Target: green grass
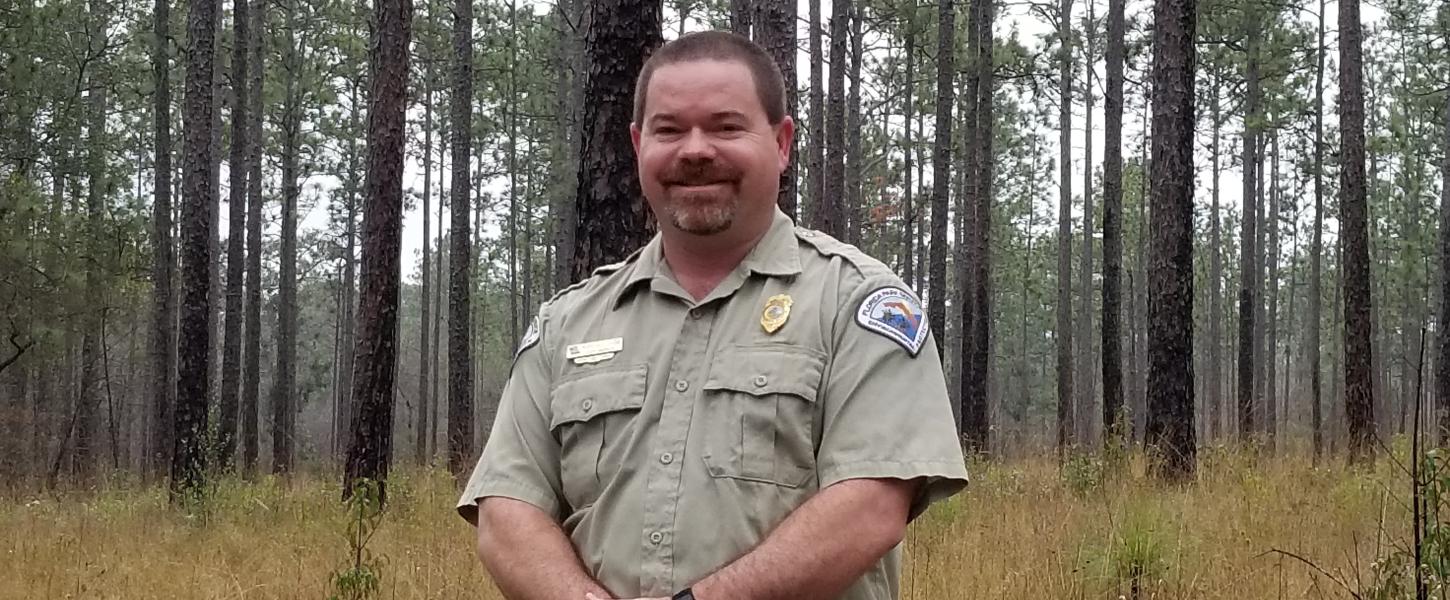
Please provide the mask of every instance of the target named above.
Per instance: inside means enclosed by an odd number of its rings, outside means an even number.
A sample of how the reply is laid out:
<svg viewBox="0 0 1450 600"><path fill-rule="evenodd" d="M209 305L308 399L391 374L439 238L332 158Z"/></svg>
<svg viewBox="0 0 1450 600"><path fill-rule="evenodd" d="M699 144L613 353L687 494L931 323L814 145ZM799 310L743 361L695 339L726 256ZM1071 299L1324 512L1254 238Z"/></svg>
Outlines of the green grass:
<svg viewBox="0 0 1450 600"><path fill-rule="evenodd" d="M1146 480L1141 456L1118 470L1084 463L1060 469L1052 459L976 467L968 492L935 507L912 525L904 548L903 599L1110 599L1138 597L1223 599L1350 598L1349 593L1308 566L1271 549L1303 556L1356 589L1369 589L1373 563L1408 538L1408 483L1387 460L1370 470L1312 466L1304 459L1255 460L1240 454L1211 450L1204 453L1197 484L1166 488ZM351 567L353 552L347 538L349 512L339 500L338 480L299 476L293 480L223 481L214 486L202 514L184 515L168 507L163 490L117 483L96 491L10 497L0 502L0 598L327 598L333 591L333 575ZM453 480L438 470L403 469L389 485L389 506L368 546L380 574L379 599L499 598L475 557L473 529L455 515Z"/></svg>

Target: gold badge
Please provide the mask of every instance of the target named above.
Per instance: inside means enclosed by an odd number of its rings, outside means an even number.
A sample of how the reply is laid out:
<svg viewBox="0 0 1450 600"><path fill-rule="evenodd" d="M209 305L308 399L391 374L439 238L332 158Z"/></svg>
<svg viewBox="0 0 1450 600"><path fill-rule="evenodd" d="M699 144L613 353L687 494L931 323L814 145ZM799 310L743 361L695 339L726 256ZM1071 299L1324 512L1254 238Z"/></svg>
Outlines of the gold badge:
<svg viewBox="0 0 1450 600"><path fill-rule="evenodd" d="M788 319L793 301L789 295L777 295L768 299L760 321L762 327L768 334L772 334L782 327Z"/></svg>

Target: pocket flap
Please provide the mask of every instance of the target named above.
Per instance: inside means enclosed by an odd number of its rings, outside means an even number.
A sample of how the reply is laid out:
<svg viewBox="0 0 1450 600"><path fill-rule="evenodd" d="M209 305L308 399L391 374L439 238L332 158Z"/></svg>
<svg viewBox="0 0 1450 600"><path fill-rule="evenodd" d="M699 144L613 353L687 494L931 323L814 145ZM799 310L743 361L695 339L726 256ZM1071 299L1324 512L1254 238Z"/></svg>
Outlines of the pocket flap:
<svg viewBox="0 0 1450 600"><path fill-rule="evenodd" d="M810 402L815 402L824 367L824 355L805 348L780 345L733 346L717 353L705 385L705 389L724 389L758 396L780 393L795 395Z"/></svg>
<svg viewBox="0 0 1450 600"><path fill-rule="evenodd" d="M613 412L638 409L644 404L647 378L647 365L643 364L631 367L589 372L559 383L555 388L551 400L552 416L549 429L553 430L565 424L586 421L596 416Z"/></svg>

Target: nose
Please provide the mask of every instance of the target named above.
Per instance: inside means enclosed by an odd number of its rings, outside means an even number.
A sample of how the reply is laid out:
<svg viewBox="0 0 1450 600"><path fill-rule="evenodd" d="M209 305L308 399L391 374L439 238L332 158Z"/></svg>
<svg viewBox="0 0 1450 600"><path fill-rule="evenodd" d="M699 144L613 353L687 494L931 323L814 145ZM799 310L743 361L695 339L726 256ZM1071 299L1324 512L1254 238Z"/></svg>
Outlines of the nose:
<svg viewBox="0 0 1450 600"><path fill-rule="evenodd" d="M697 128L691 128L681 141L679 152L680 159L689 161L712 160L715 156L715 148L706 133Z"/></svg>

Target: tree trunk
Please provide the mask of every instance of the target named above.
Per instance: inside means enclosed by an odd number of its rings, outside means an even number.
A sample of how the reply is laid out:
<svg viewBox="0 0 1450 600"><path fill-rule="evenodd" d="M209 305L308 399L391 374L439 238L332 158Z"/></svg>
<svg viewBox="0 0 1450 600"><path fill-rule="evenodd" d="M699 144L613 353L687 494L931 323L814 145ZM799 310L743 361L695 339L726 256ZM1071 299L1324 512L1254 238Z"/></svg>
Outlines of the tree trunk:
<svg viewBox="0 0 1450 600"><path fill-rule="evenodd" d="M1130 437L1118 420L1122 413L1123 401L1122 377L1123 371L1120 344L1122 241L1122 129L1124 70L1125 0L1109 0L1108 43L1106 54L1107 84L1105 99L1104 212L1103 244L1104 262L1102 345L1102 361L1104 410L1103 415L1105 440L1117 438L1120 442Z"/></svg>
<svg viewBox="0 0 1450 600"><path fill-rule="evenodd" d="M940 0L938 4L938 33L935 122L935 136L933 152L933 189L929 270L929 288L927 312L932 334L937 340L945 340L946 297L950 288L947 279L948 228L952 134L952 109L955 81L955 3L950 0ZM938 349L945 363L947 346L939 343Z"/></svg>
<svg viewBox="0 0 1450 600"><path fill-rule="evenodd" d="M821 0L809 0L808 13L809 17L808 26L810 62L809 112L808 121L808 191L807 222L813 227L820 228L824 187L825 142L824 87L824 54L822 46L821 13Z"/></svg>
<svg viewBox="0 0 1450 600"><path fill-rule="evenodd" d="M1279 218L1282 189L1279 180L1279 159L1278 136L1276 131L1270 139L1271 156L1270 163L1271 169L1269 201L1270 207L1264 225L1267 230L1268 243L1267 266L1268 274L1267 301L1266 342L1263 360L1265 372L1264 379L1264 426L1266 451L1274 453L1278 425L1277 396L1276 392L1278 335L1279 267L1280 238Z"/></svg>
<svg viewBox="0 0 1450 600"><path fill-rule="evenodd" d="M1079 288L1077 325L1080 329L1076 335L1078 368L1077 426L1080 439L1086 443L1091 443L1096 435L1096 375L1094 367L1097 363L1092 333L1092 325L1094 302L1093 276L1094 262L1094 205L1092 140L1094 136L1093 119L1094 93L1093 89L1094 61L1094 36L1095 0L1086 0L1087 16L1083 30L1085 43L1083 100L1085 108L1084 145L1085 156L1083 180L1083 242L1079 262Z"/></svg>
<svg viewBox="0 0 1450 600"><path fill-rule="evenodd" d="M903 249L901 274L903 281L910 287L914 281L915 259L914 260L916 212L913 200L913 158L914 142L913 138L915 73L914 68L915 60L914 3L907 7L908 12L904 25L906 29L904 43L905 76L902 85L905 93L904 106L905 137L902 146L904 161L903 209L902 216L904 227L902 242Z"/></svg>
<svg viewBox="0 0 1450 600"><path fill-rule="evenodd" d="M1368 216L1365 177L1365 151L1362 43L1359 2L1339 0L1340 58L1340 84L1339 119L1341 138L1340 196L1344 246L1344 269L1346 418L1349 430L1350 459L1353 463L1365 460L1371 455L1374 430L1374 392L1371 383L1372 343Z"/></svg>
<svg viewBox="0 0 1450 600"><path fill-rule="evenodd" d="M340 363L337 368L339 375L339 388L336 393L338 405L337 418L334 428L338 433L336 455L345 460L346 449L351 445L351 420L355 408L352 403L353 374L355 365L356 331L357 227L358 197L360 189L359 174L361 168L356 140L360 129L359 116L361 112L360 82L352 81L347 148L348 171L345 180L346 214L343 273L342 310L339 325L341 332Z"/></svg>
<svg viewBox="0 0 1450 600"><path fill-rule="evenodd" d="M757 42L767 50L779 67L786 85L786 114L797 115L798 95L796 81L796 68L797 40L796 36L797 4L794 0L754 0L758 12L754 25ZM793 219L797 218L797 153L799 134L792 141L791 160L781 175L781 180L778 204L785 213Z"/></svg>
<svg viewBox="0 0 1450 600"><path fill-rule="evenodd" d="M1148 298L1148 355L1153 364L1148 372L1148 444L1162 454L1155 471L1160 478L1179 481L1192 480L1196 463L1193 418L1193 139L1194 35L1197 13L1194 0L1156 0L1153 7L1153 265L1148 288L1155 291Z"/></svg>
<svg viewBox="0 0 1450 600"><path fill-rule="evenodd" d="M214 108L213 79L217 3L213 0L191 0L188 13L188 39L191 46L187 65L184 116L184 200L182 208L182 298L178 354L179 366L170 484L172 502L191 502L200 494L207 462L204 440L207 429L208 369L211 347L209 283L212 264L210 201L213 195L209 171L213 159L210 130Z"/></svg>
<svg viewBox="0 0 1450 600"><path fill-rule="evenodd" d="M566 288L571 282L567 257L572 256L574 219L572 194L575 189L571 166L577 165L576 148L573 142L576 125L575 82L574 74L579 36L575 24L579 22L577 2L570 0L555 1L554 22L556 29L555 81L554 102L555 122L552 170L555 179L550 210L551 222L552 252L549 291Z"/></svg>
<svg viewBox="0 0 1450 600"><path fill-rule="evenodd" d="M747 38L751 38L752 20L755 11L752 0L730 0L731 22L731 31Z"/></svg>
<svg viewBox="0 0 1450 600"><path fill-rule="evenodd" d="M968 452L983 453L988 452L991 421L989 394L989 367L991 316L990 247L992 183L994 162L992 153L994 128L993 99L994 78L993 69L993 26L995 9L993 0L977 0L972 7L969 27L977 42L970 51L973 58L973 82L969 81L968 93L975 94L975 119L968 123L973 148L970 152L968 193L974 202L969 220L969 279L973 288L971 296L963 307L964 328L968 334L963 339L964 364L961 397L963 423L962 434Z"/></svg>
<svg viewBox="0 0 1450 600"><path fill-rule="evenodd" d="M622 259L649 240L651 227L638 183L633 149L627 136L623 135L632 119L630 103L612 100L632 97L635 79L648 55L661 44L659 3L639 0L603 0L595 6L585 45L589 74L583 109L576 215L589 216L578 220L571 269L575 279L587 278L596 267Z"/></svg>
<svg viewBox="0 0 1450 600"><path fill-rule="evenodd" d="M845 175L844 166L845 144L845 85L848 26L848 16L851 9L851 0L833 0L833 12L830 22L831 33L830 56L831 66L826 130L826 162L823 172L823 195L820 201L818 229L838 239L845 239L844 189Z"/></svg>
<svg viewBox="0 0 1450 600"><path fill-rule="evenodd" d="M1450 442L1450 91L1445 91L1444 129L1442 141L1442 162L1441 173L1442 179L1440 217L1440 308L1436 369L1434 377L1436 390L1436 406L1439 413L1439 431L1438 440L1442 446Z"/></svg>
<svg viewBox="0 0 1450 600"><path fill-rule="evenodd" d="M226 282L220 421L217 433L217 465L224 472L231 470L235 453L238 422L238 398L241 374L240 362L243 309L244 240L246 229L246 204L249 146L246 138L250 125L248 118L247 62L250 18L246 0L233 0L233 23L234 29L231 85L233 94L232 135L230 153L228 247Z"/></svg>
<svg viewBox="0 0 1450 600"><path fill-rule="evenodd" d="M86 225L89 260L85 270L86 297L99 305L83 314L82 370L77 408L79 426L74 464L78 482L91 483L95 471L97 411L100 403L97 370L99 360L101 331L106 304L101 282L102 271L109 262L104 257L105 247L100 240L107 183L105 151L106 93L104 75L106 67L98 63L90 65L85 75L90 88L87 99L87 176ZM102 1L89 0L88 5L90 35L87 51L100 57L106 43L107 16Z"/></svg>
<svg viewBox="0 0 1450 600"><path fill-rule="evenodd" d="M1211 197L1209 301L1209 365L1206 379L1207 411L1207 441L1217 440L1224 435L1225 423L1223 419L1224 410L1223 375L1223 300L1222 296L1223 272L1220 194L1221 168L1221 92L1222 78L1218 68L1214 66L1211 71L1212 83L1210 102L1212 186Z"/></svg>
<svg viewBox="0 0 1450 600"><path fill-rule="evenodd" d="M411 0L376 0L374 7L376 32L371 53L372 74L368 126L366 197L364 210L362 275L353 397L353 432L343 483L344 498L349 498L360 478L377 482L380 504L386 500L386 483L391 455L393 400L395 389L401 251L403 154L406 135L405 108L413 6Z"/></svg>
<svg viewBox="0 0 1450 600"><path fill-rule="evenodd" d="M448 345L449 349L448 393L448 466L455 477L462 477L473 461L473 433L472 374L470 334L470 310L472 250L471 246L469 165L472 139L471 114L473 65L472 36L473 9L471 0L457 0L454 7L452 39L454 55L453 94L450 99L452 167L450 252Z"/></svg>
<svg viewBox="0 0 1450 600"><path fill-rule="evenodd" d="M1257 128L1259 92L1258 44L1259 26L1251 14L1245 18L1249 28L1245 77L1247 88L1245 104L1245 129L1243 137L1243 206L1240 245L1241 261L1240 274L1237 383L1239 441L1246 444L1253 435L1256 426L1255 403L1255 314L1258 303L1257 292L1258 270L1255 258L1257 233L1253 207L1256 203Z"/></svg>
<svg viewBox="0 0 1450 600"><path fill-rule="evenodd" d="M517 19L516 2L511 2L509 10L510 35L509 40L508 94L504 101L504 110L508 125L508 176L509 180L508 247L509 300L510 318L508 330L510 335L510 348L517 348L519 341L520 301L518 243L519 219L517 149L518 140L517 113L518 90L516 78L517 66ZM682 28L686 15L681 14Z"/></svg>
<svg viewBox="0 0 1450 600"><path fill-rule="evenodd" d="M153 143L154 165L153 174L154 196L152 215L152 322L150 346L151 370L152 417L147 456L147 467L150 472L160 474L170 463L170 454L173 443L173 416L176 394L173 376L176 368L174 351L176 307L173 296L172 273L174 266L174 245L172 240L171 161L171 101L169 79L170 64L169 49L169 0L155 0L153 17L155 34L152 57L154 94L153 112L154 134Z"/></svg>
<svg viewBox="0 0 1450 600"><path fill-rule="evenodd" d="M1058 14L1059 68L1059 223L1057 241L1058 248L1056 349L1057 397L1057 446L1059 458L1063 457L1070 446L1076 442L1073 378L1073 350L1071 242L1071 112L1072 64L1070 19L1072 0L1061 0Z"/></svg>
<svg viewBox="0 0 1450 600"><path fill-rule="evenodd" d="M430 437L431 397L429 383L429 372L431 355L432 291L431 231L432 161L433 95L432 82L434 78L433 65L435 58L430 52L424 60L425 76L424 125L422 210L423 214L423 237L421 285L420 348L419 365L418 412L416 416L415 462L420 465L427 465L429 458L427 451L427 441ZM432 25L435 8L430 4L428 20Z"/></svg>
<svg viewBox="0 0 1450 600"><path fill-rule="evenodd" d="M283 59L285 98L282 121L282 194L283 198L278 293L277 363L272 398L272 473L285 475L292 471L294 460L296 398L297 320L297 260L298 142L301 124L301 110L297 85L298 72L301 68L296 39L296 0L288 0L284 5L287 22L284 32L285 53Z"/></svg>
<svg viewBox="0 0 1450 600"><path fill-rule="evenodd" d="M254 0L249 17L255 21L250 31L248 43L252 57L249 63L250 122L248 168L248 194L246 288L246 329L243 353L244 376L240 410L243 473L249 476L255 473L259 450L259 428L258 418L260 383L260 353L262 292L261 267L262 245L261 241L262 189L263 118L264 112L262 88L264 47L262 32L266 26L266 0Z"/></svg>
<svg viewBox="0 0 1450 600"><path fill-rule="evenodd" d="M845 167L846 188L845 195L845 242L859 246L862 240L863 191L862 186L861 160L862 130L860 85L862 79L861 68L863 60L862 7L852 4L850 18L850 69L847 96Z"/></svg>

